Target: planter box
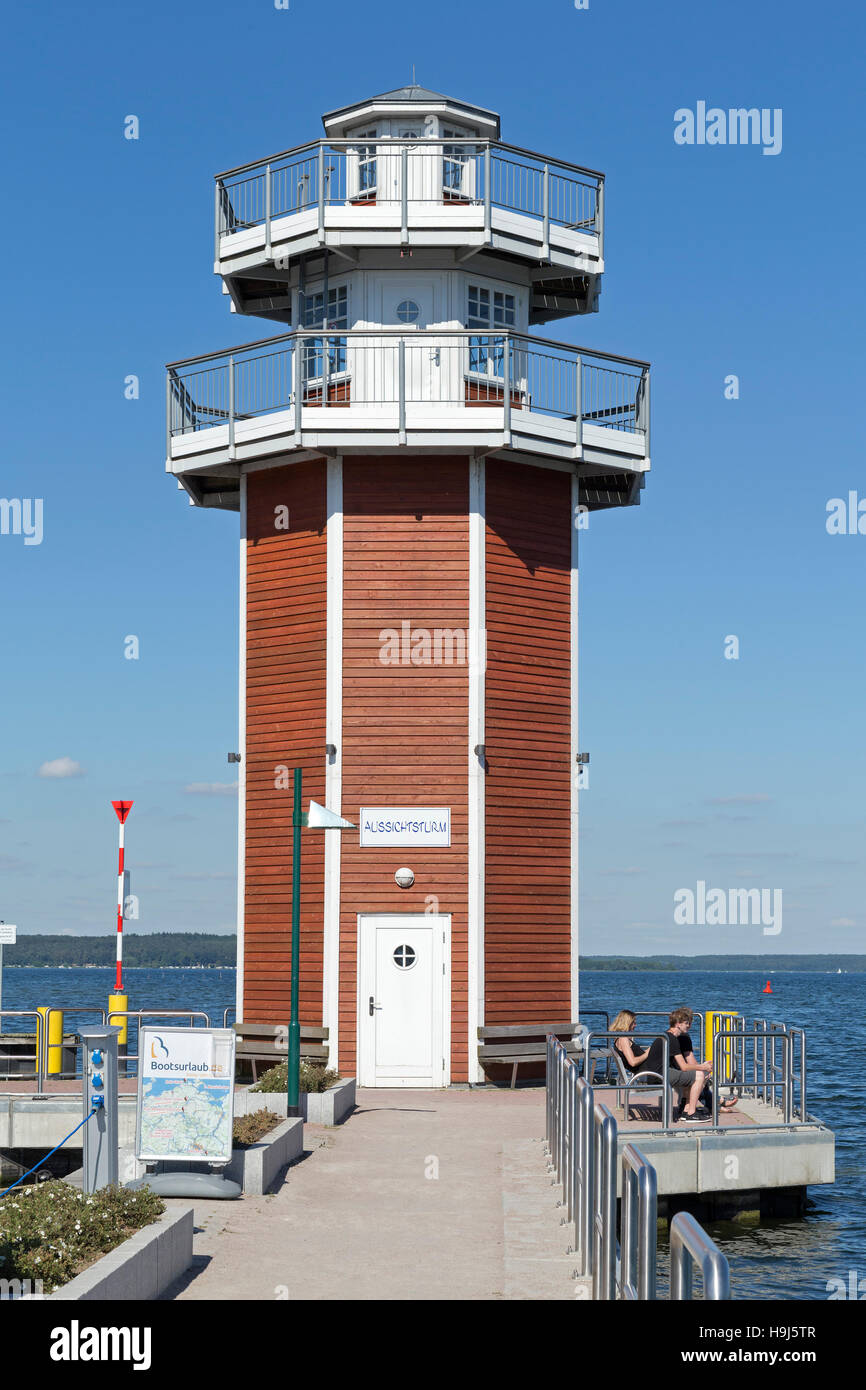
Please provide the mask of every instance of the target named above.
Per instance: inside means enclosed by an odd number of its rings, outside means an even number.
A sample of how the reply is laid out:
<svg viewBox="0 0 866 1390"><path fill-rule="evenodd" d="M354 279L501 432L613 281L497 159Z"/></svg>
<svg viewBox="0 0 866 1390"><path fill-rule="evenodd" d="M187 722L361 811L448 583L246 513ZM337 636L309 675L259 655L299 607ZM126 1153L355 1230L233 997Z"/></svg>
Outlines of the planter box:
<svg viewBox="0 0 866 1390"><path fill-rule="evenodd" d="M356 1078L344 1078L323 1093L303 1093L300 1097L303 1116L306 1122L331 1126L338 1124L356 1107Z"/></svg>
<svg viewBox="0 0 866 1390"><path fill-rule="evenodd" d="M259 1142L242 1149L234 1149L231 1161L222 1172L225 1177L240 1184L245 1195L262 1195L270 1190L282 1170L299 1157L303 1150L303 1120L299 1117L287 1119Z"/></svg>
<svg viewBox="0 0 866 1390"><path fill-rule="evenodd" d="M301 1115L306 1122L328 1125L337 1125L355 1108L356 1078L344 1078L323 1093L300 1093ZM249 1086L235 1089L234 1104L235 1117L254 1113L260 1110L269 1109L280 1115L287 1115L288 1101L286 1092L254 1092Z"/></svg>
<svg viewBox="0 0 866 1390"><path fill-rule="evenodd" d="M155 1300L191 1265L193 1257L193 1208L181 1209L169 1209L154 1223L137 1232L86 1270L50 1295L48 1300L128 1301Z"/></svg>

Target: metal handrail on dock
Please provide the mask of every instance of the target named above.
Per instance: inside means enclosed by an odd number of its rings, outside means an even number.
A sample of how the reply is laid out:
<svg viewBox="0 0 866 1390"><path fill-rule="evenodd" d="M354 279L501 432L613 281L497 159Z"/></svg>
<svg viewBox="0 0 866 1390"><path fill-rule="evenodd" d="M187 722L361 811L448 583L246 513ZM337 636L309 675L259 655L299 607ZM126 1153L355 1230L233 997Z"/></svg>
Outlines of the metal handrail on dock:
<svg viewBox="0 0 866 1390"><path fill-rule="evenodd" d="M547 1039L546 1099L546 1142L555 1182L562 1184L566 1220L573 1225L577 1276L592 1276L594 1299L656 1300L657 1296L656 1257L657 1178L654 1167L633 1144L626 1144L622 1157L621 1249L616 1239L617 1187L616 1173L618 1132L616 1119L605 1105L595 1102L593 1090L559 1040L551 1033ZM703 1272L703 1296L705 1300L730 1299L730 1284L727 1259L694 1219L680 1214L672 1221L671 1248L677 1274L674 1281L672 1264L671 1299L692 1298L692 1263L685 1262L687 1253Z"/></svg>
<svg viewBox="0 0 866 1390"><path fill-rule="evenodd" d="M681 1211L672 1218L670 1233L671 1274L671 1301L687 1301L693 1298L693 1269L696 1264L701 1268L705 1300L730 1300L730 1273L728 1261L692 1215Z"/></svg>
<svg viewBox="0 0 866 1390"><path fill-rule="evenodd" d="M43 1017L35 1010L7 1010L0 1010L0 1048L2 1048L2 1019L8 1017L34 1019L36 1024L35 1031L35 1054L18 1054L18 1060L28 1061L32 1059L35 1063L35 1070L32 1075L37 1084L36 1094L41 1097L44 1091L43 1047L42 1043ZM30 1078L30 1073L12 1073L0 1078L4 1080Z"/></svg>

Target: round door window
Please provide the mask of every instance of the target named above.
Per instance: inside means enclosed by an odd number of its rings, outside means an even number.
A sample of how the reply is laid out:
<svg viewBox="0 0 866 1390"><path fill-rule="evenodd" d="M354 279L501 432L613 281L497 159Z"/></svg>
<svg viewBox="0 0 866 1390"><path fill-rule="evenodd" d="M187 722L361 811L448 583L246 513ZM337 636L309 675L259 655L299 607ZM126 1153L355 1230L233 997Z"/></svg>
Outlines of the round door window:
<svg viewBox="0 0 866 1390"><path fill-rule="evenodd" d="M416 302L410 299L405 299L398 304L397 309L397 316L400 321L404 323L411 323L417 321L420 315L420 307Z"/></svg>
<svg viewBox="0 0 866 1390"><path fill-rule="evenodd" d="M414 965L416 957L414 949L408 945L401 945L396 948L393 954L393 959L397 967L401 969L409 969Z"/></svg>

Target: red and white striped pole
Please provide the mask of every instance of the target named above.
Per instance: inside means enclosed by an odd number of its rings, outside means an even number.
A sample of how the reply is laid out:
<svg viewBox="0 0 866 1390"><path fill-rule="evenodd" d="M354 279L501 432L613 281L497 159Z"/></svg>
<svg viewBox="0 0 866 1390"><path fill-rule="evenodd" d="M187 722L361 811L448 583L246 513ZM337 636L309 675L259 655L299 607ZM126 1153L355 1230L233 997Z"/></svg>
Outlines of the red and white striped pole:
<svg viewBox="0 0 866 1390"><path fill-rule="evenodd" d="M116 972L115 990L118 995L122 993L122 939L124 896L124 827L125 821L134 803L130 801L111 801L119 822L118 896L117 901Z"/></svg>

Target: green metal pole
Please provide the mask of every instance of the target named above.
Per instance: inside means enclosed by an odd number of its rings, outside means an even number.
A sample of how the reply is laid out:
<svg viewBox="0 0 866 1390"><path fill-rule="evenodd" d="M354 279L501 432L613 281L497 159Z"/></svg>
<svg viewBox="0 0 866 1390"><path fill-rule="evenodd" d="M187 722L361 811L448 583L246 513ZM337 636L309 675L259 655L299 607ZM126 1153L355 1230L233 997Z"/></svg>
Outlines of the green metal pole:
<svg viewBox="0 0 866 1390"><path fill-rule="evenodd" d="M293 790L294 796L292 830L292 911L291 934L291 1014L288 1052L287 1109L290 1116L299 1114L300 1025L299 1020L300 919L302 796L302 769L297 766L294 770Z"/></svg>

